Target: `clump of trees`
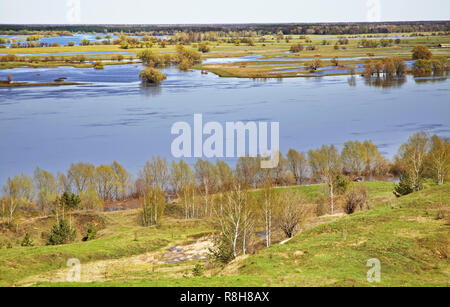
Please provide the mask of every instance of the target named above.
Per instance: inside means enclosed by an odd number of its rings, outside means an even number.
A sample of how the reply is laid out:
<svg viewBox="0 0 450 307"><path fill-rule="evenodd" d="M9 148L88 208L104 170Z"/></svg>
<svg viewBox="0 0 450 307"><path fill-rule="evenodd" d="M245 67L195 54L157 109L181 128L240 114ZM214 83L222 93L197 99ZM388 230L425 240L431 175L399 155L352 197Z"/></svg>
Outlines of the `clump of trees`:
<svg viewBox="0 0 450 307"><path fill-rule="evenodd" d="M421 45L417 45L419 46L415 46L412 52L412 59L415 60L431 60L431 59L433 56L432 52L431 52L427 46Z"/></svg>
<svg viewBox="0 0 450 307"><path fill-rule="evenodd" d="M370 59L366 61L365 68L363 75L367 77L371 77L371 76L375 75L379 77L382 75L386 77L394 77L392 76L402 77L407 72L407 68L406 64L403 59L399 58L383 58L385 59L375 60Z"/></svg>
<svg viewBox="0 0 450 307"><path fill-rule="evenodd" d="M304 50L304 46L302 44L298 43L297 44L293 44L290 48L290 52L294 53L298 53Z"/></svg>
<svg viewBox="0 0 450 307"><path fill-rule="evenodd" d="M450 143L448 139L443 139L435 135L431 137L426 132L419 132L410 137L408 141L400 147L399 152L394 161L401 172L401 178L400 182L396 187L394 193L398 197L409 194L413 192L421 190L423 186L424 179L429 178L434 180L436 184L441 185L448 179L450 170Z"/></svg>
<svg viewBox="0 0 450 307"><path fill-rule="evenodd" d="M142 211L141 216L142 214L142 226L150 226L159 224L162 219L164 214L165 202L165 197L164 193L161 189L157 188L148 188L144 193L143 197L140 200Z"/></svg>

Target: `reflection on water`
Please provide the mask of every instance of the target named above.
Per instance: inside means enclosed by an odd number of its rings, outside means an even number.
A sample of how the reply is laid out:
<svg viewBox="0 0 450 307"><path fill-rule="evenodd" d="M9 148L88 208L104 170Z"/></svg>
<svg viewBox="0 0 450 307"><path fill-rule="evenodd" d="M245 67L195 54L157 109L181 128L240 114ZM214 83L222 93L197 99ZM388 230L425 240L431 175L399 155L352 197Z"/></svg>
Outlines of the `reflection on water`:
<svg viewBox="0 0 450 307"><path fill-rule="evenodd" d="M447 80L450 73L449 71L445 71L447 72L444 72L432 74L425 76L415 76L414 81L417 83L438 82L442 82Z"/></svg>
<svg viewBox="0 0 450 307"><path fill-rule="evenodd" d="M401 80L366 80L359 76L337 76L305 78L267 79L221 78L213 74L204 75L199 71L181 72L175 68L163 69L168 78L158 87L143 87L138 77L142 65L113 65L100 70L65 67L50 69L35 69L25 68L0 71L0 80L11 74L16 81L44 81L66 76L68 82L89 82L85 85L59 87L11 88L0 88L0 182L4 182L7 176L23 172L31 175L36 165L53 172L66 170L72 162L85 161L97 164L110 163L116 159L135 175L152 155L162 155L171 158L170 148L173 137L170 133L172 124L178 121L185 121L193 125L193 113L202 113L205 122L214 121L222 123L229 121L280 121L280 145L283 153L292 148L303 151L325 144L341 146L345 141L370 139L390 158L396 153L399 145L417 130L424 130L446 137L450 136L450 105L447 101L450 90L448 79L430 82L408 76ZM194 163L193 159L188 159L187 163Z"/></svg>
<svg viewBox="0 0 450 307"><path fill-rule="evenodd" d="M143 83L141 83L141 88L144 94L144 95L148 97L161 95L162 91L162 87L158 85L149 84Z"/></svg>
<svg viewBox="0 0 450 307"><path fill-rule="evenodd" d="M366 85L370 86L387 88L392 87L400 87L405 84L407 80L406 76L400 77L396 77L385 75L382 75L378 76L368 76L364 77Z"/></svg>

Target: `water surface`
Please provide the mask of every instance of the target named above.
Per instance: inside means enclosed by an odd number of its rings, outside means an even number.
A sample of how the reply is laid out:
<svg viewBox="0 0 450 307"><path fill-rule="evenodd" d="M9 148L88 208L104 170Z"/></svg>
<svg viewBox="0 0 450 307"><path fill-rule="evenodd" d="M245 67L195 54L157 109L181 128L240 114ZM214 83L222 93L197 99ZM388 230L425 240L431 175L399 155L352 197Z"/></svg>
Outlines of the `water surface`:
<svg viewBox="0 0 450 307"><path fill-rule="evenodd" d="M173 122L186 121L193 124L193 113L202 113L205 121L280 121L281 150L286 153L290 147L303 152L327 143L341 146L345 141L370 139L390 158L396 153L399 145L420 129L446 137L450 136L450 106L449 102L450 84L445 78L427 79L415 79L409 76L394 87L385 87L382 82L367 82L361 77L335 76L260 81L238 78L221 78L213 74L203 75L198 71L181 72L174 68L164 69L167 79L160 87L143 87L137 77L142 65L126 65L106 66L104 70L67 68L33 69L25 68L0 71L0 79L5 79L8 73L17 81L51 81L60 77L66 77L68 82L89 82L89 85L60 87L0 88L0 183L4 182L8 176L23 172L31 174L36 166L55 172L67 170L71 162L84 161L98 164L119 161L134 174L154 155L162 155L171 158L170 145L174 137L169 133Z"/></svg>

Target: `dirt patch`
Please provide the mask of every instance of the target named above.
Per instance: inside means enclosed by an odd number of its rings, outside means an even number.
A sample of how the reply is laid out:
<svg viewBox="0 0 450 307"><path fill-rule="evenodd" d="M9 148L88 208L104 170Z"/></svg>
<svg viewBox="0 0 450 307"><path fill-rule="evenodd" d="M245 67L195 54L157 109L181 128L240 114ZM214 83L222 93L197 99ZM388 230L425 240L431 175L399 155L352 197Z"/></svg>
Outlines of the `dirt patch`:
<svg viewBox="0 0 450 307"><path fill-rule="evenodd" d="M188 266L183 266L182 264L190 261L199 260L206 260L209 252L209 248L213 246L213 242L210 237L202 238L195 242L183 245L177 245L163 251L157 252L152 252L131 257L111 260L98 261L84 264L81 264L81 282L100 282L123 279L128 280L133 279L133 272L138 274L154 272L169 273L173 272L175 274L182 275L181 271L185 270ZM68 274L70 273L70 268L68 268L30 277L22 281L20 284L31 285L37 282L66 282ZM165 265L180 264L173 267Z"/></svg>

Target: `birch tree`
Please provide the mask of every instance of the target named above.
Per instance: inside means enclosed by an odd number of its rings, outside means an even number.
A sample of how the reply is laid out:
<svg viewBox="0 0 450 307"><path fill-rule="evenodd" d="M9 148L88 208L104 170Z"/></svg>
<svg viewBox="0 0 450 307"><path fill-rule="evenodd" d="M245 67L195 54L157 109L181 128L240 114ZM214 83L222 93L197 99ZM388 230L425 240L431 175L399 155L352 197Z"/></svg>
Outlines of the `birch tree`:
<svg viewBox="0 0 450 307"><path fill-rule="evenodd" d="M36 167L34 174L34 178L35 186L37 190L37 201L43 214L45 214L49 211L51 206L54 202L57 197L57 183L55 177L50 173L46 171Z"/></svg>
<svg viewBox="0 0 450 307"><path fill-rule="evenodd" d="M139 174L140 178L144 180L146 188L157 188L163 191L167 191L170 180L170 176L169 167L167 161L167 159L153 156L151 161L146 162L146 164Z"/></svg>
<svg viewBox="0 0 450 307"><path fill-rule="evenodd" d="M143 198L140 200L142 209L142 222L144 226L150 226L159 224L162 218L164 213L165 203L165 198L163 190L158 189L148 188L144 194Z"/></svg>
<svg viewBox="0 0 450 307"><path fill-rule="evenodd" d="M12 223L14 215L19 206L25 207L32 203L34 190L32 178L26 175L22 174L8 179L6 183L3 187L4 204L4 208L7 212L8 216L8 222Z"/></svg>
<svg viewBox="0 0 450 307"><path fill-rule="evenodd" d="M450 141L447 139L442 139L434 134L431 139L431 144L429 153L427 157L427 165L431 172L431 176L435 179L438 185L444 184L445 180L448 176L450 171Z"/></svg>
<svg viewBox="0 0 450 307"><path fill-rule="evenodd" d="M222 211L215 210L220 232L220 237L227 241L228 244L225 246L230 246L234 258L238 257L241 253L246 254L248 249L249 239L254 221L254 212L250 198L249 192L242 189L240 185L236 185L234 190L226 194Z"/></svg>
<svg viewBox="0 0 450 307"><path fill-rule="evenodd" d="M410 137L408 141L400 147L399 152L399 156L402 161L405 168L405 174L409 179L412 185L413 191L419 191L421 188L421 183L423 176L424 168L427 154L429 147L429 136L424 132L419 132Z"/></svg>
<svg viewBox="0 0 450 307"><path fill-rule="evenodd" d="M289 167L295 178L297 184L299 184L299 185L303 184L307 176L308 172L308 162L305 154L297 152L296 150L290 149L287 155L289 166Z"/></svg>
<svg viewBox="0 0 450 307"><path fill-rule="evenodd" d="M211 194L215 193L217 187L218 175L216 167L211 163L207 161L201 160L203 159L198 159L194 167L195 169L195 173L198 183L199 190L203 197L204 209L204 216L210 216L210 200Z"/></svg>
<svg viewBox="0 0 450 307"><path fill-rule="evenodd" d="M335 205L334 198L334 183L333 185L334 177L340 172L341 168L341 159L338 151L334 145L329 146L323 145L320 149L314 150L310 150L308 154L308 158L313 175L318 179L326 183L329 189L330 197L330 204L331 214L334 214L334 209Z"/></svg>
<svg viewBox="0 0 450 307"><path fill-rule="evenodd" d="M68 171L68 175L67 176L69 181L73 186L77 194L81 194L79 193L86 191L87 188L93 183L95 171L95 166L89 163L85 163L79 162L81 163L71 164L71 165Z"/></svg>

